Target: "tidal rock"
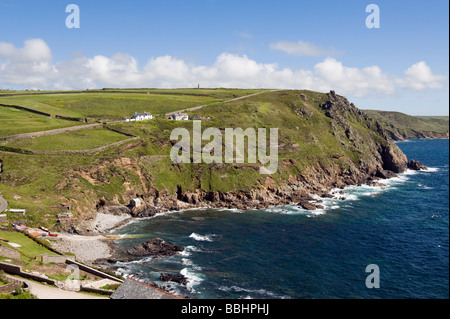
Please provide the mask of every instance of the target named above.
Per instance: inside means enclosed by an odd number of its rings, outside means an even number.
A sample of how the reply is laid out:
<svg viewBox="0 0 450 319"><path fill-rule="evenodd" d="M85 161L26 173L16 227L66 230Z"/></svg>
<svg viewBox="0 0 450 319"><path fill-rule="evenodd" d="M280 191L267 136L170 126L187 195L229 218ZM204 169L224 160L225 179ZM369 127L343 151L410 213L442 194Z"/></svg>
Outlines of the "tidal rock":
<svg viewBox="0 0 450 319"><path fill-rule="evenodd" d="M142 218L145 217L151 217L157 214L158 213L158 209L156 207L152 206L145 206L143 207L135 208L131 211L131 215L134 217Z"/></svg>
<svg viewBox="0 0 450 319"><path fill-rule="evenodd" d="M380 169L380 170L377 171L376 176L384 179L388 179L390 178L397 177L397 173L396 175L393 171Z"/></svg>
<svg viewBox="0 0 450 319"><path fill-rule="evenodd" d="M304 209L312 211L313 210L324 208L322 206L318 205L317 205L306 200L303 200L298 203L298 206Z"/></svg>
<svg viewBox="0 0 450 319"><path fill-rule="evenodd" d="M161 273L160 276L160 280L162 281L171 282L175 282L184 285L186 285L188 282L187 278L184 275L180 274Z"/></svg>
<svg viewBox="0 0 450 319"><path fill-rule="evenodd" d="M159 257L172 256L184 250L184 248L177 246L170 242L167 242L160 238L156 238L143 243L133 247L133 248L126 250L127 254L136 257L143 257L150 256Z"/></svg>
<svg viewBox="0 0 450 319"><path fill-rule="evenodd" d="M408 168L412 170L428 170L428 168L422 163L418 161L412 160L408 163Z"/></svg>

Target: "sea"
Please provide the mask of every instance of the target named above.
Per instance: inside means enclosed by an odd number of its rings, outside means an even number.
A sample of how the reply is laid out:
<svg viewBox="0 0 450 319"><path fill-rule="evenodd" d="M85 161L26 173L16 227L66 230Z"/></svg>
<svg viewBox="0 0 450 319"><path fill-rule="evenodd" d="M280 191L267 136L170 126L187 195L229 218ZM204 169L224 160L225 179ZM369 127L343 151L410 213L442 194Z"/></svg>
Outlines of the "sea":
<svg viewBox="0 0 450 319"><path fill-rule="evenodd" d="M144 258L138 261L117 263L117 273L147 282L154 282L168 287L174 294L195 299L449 299L449 141L444 139L427 140L423 139L396 143L409 158L420 161L428 167L428 171L407 171L397 177L383 181L381 186L373 187L365 185L332 191L336 198L322 198L324 209L307 211L293 205L259 210L213 209L205 208L167 213L148 218L138 219L114 231L124 239L116 241L122 248L129 248L150 239L159 237L185 248L181 254L163 259ZM182 274L189 279L186 285L159 281L160 273Z"/></svg>

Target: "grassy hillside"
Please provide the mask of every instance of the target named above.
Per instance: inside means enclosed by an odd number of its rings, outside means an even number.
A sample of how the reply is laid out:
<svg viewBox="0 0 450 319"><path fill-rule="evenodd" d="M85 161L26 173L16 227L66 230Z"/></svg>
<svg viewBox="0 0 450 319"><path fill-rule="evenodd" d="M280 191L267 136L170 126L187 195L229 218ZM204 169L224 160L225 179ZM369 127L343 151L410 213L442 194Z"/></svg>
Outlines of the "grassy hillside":
<svg viewBox="0 0 450 319"><path fill-rule="evenodd" d="M127 136L102 128L98 128L96 129L84 130L48 136L44 136L31 139L24 139L6 143L5 146L27 150L36 151L59 150L78 150L94 148L105 144L117 142L128 138Z"/></svg>
<svg viewBox="0 0 450 319"><path fill-rule="evenodd" d="M0 106L0 137L10 136L22 133L26 133L63 128L83 124L80 122L67 121L61 119L51 118L44 116L13 108Z"/></svg>
<svg viewBox="0 0 450 319"><path fill-rule="evenodd" d="M12 94L0 94L0 103L4 104L21 106L47 113L53 116L60 115L68 117L87 118L92 121L121 120L126 117L130 117L136 112L149 112L155 115L163 115L170 112L202 105L210 104L261 91L262 90L222 89L183 89L173 90L151 89L131 89L125 90L111 89L96 91L85 91L79 92L75 91L63 92L24 92Z"/></svg>
<svg viewBox="0 0 450 319"><path fill-rule="evenodd" d="M318 189L336 183L342 183L336 178L340 174L351 180L360 171L369 172L380 167L381 158L380 151L388 147L388 143L376 128L374 122L342 97L309 91L285 91L269 92L232 102L220 103L221 100L258 92L254 90L176 90L172 91L156 90L154 95L145 93L119 93L103 92L60 95L42 95L3 97L32 105L47 105L48 110L67 110L83 116L99 114L107 114L113 118L123 112L133 113L136 109L137 102L148 103L146 110L151 111L152 99L161 102L153 105L160 112L167 112L177 107L181 109L200 103L209 104L190 114L213 118L209 121L202 121L202 130L209 128L279 128L279 165L276 173L269 176L260 174L260 163L230 164L174 164L169 157L174 141L170 140L171 131L182 126L192 133L193 121L176 122L161 118L143 122L120 122L107 124L111 127L138 137L140 139L127 141L122 145L108 148L94 155L59 153L55 155L27 155L0 151L3 170L0 176L0 193L8 200L11 208L26 208L28 223L52 227L55 223L58 210L53 206L70 202L76 215L84 219L90 218L100 200L107 203L126 204L132 198L138 196L163 198L162 194L175 194L179 190L194 192L198 190L209 192L251 191L267 187L274 189L281 185L301 183L304 189ZM121 137L100 129L12 142L13 146L35 150L64 149L68 150L94 146ZM90 109L89 105L95 102L97 107ZM207 96L191 95L200 93ZM203 146L210 141L202 141Z"/></svg>
<svg viewBox="0 0 450 319"><path fill-rule="evenodd" d="M448 137L449 125L449 117L447 116L438 117L434 116L412 116L397 112L380 111L370 110L365 110L365 112L380 122L382 126L390 135L392 139L397 140L412 138L436 138Z"/></svg>

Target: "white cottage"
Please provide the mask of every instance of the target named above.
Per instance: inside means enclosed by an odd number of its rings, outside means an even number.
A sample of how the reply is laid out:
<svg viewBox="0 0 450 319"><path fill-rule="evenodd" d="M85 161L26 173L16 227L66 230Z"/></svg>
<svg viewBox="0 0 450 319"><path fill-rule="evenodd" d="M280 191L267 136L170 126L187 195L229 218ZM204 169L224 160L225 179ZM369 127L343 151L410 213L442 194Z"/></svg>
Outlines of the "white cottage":
<svg viewBox="0 0 450 319"><path fill-rule="evenodd" d="M153 115L149 113L145 112L146 113L138 113L136 112L131 118L131 119L126 118L125 121L129 122L132 121L144 121L153 119Z"/></svg>

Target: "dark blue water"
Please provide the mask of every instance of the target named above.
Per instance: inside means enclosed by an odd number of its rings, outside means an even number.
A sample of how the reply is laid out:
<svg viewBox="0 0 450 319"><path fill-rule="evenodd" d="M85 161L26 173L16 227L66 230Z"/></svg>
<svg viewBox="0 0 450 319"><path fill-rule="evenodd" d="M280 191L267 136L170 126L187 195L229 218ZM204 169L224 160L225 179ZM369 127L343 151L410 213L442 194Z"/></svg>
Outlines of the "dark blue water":
<svg viewBox="0 0 450 319"><path fill-rule="evenodd" d="M130 247L151 238L160 237L186 248L184 254L159 261L145 259L138 262L120 264L122 274L134 274L138 279L158 282L160 272L182 273L190 279L187 287L171 284L175 293L193 298L430 298L449 298L449 140L412 140L397 144L409 158L419 160L432 169L426 172L409 171L384 183L383 187L353 187L345 190L346 200L325 199L325 205L327 209L309 212L293 207L281 207L260 211L216 210L205 209L172 213L134 222L116 232L122 234L135 235L118 243L124 247ZM379 280L380 288L366 288L366 266L370 264L378 265L380 272Z"/></svg>

